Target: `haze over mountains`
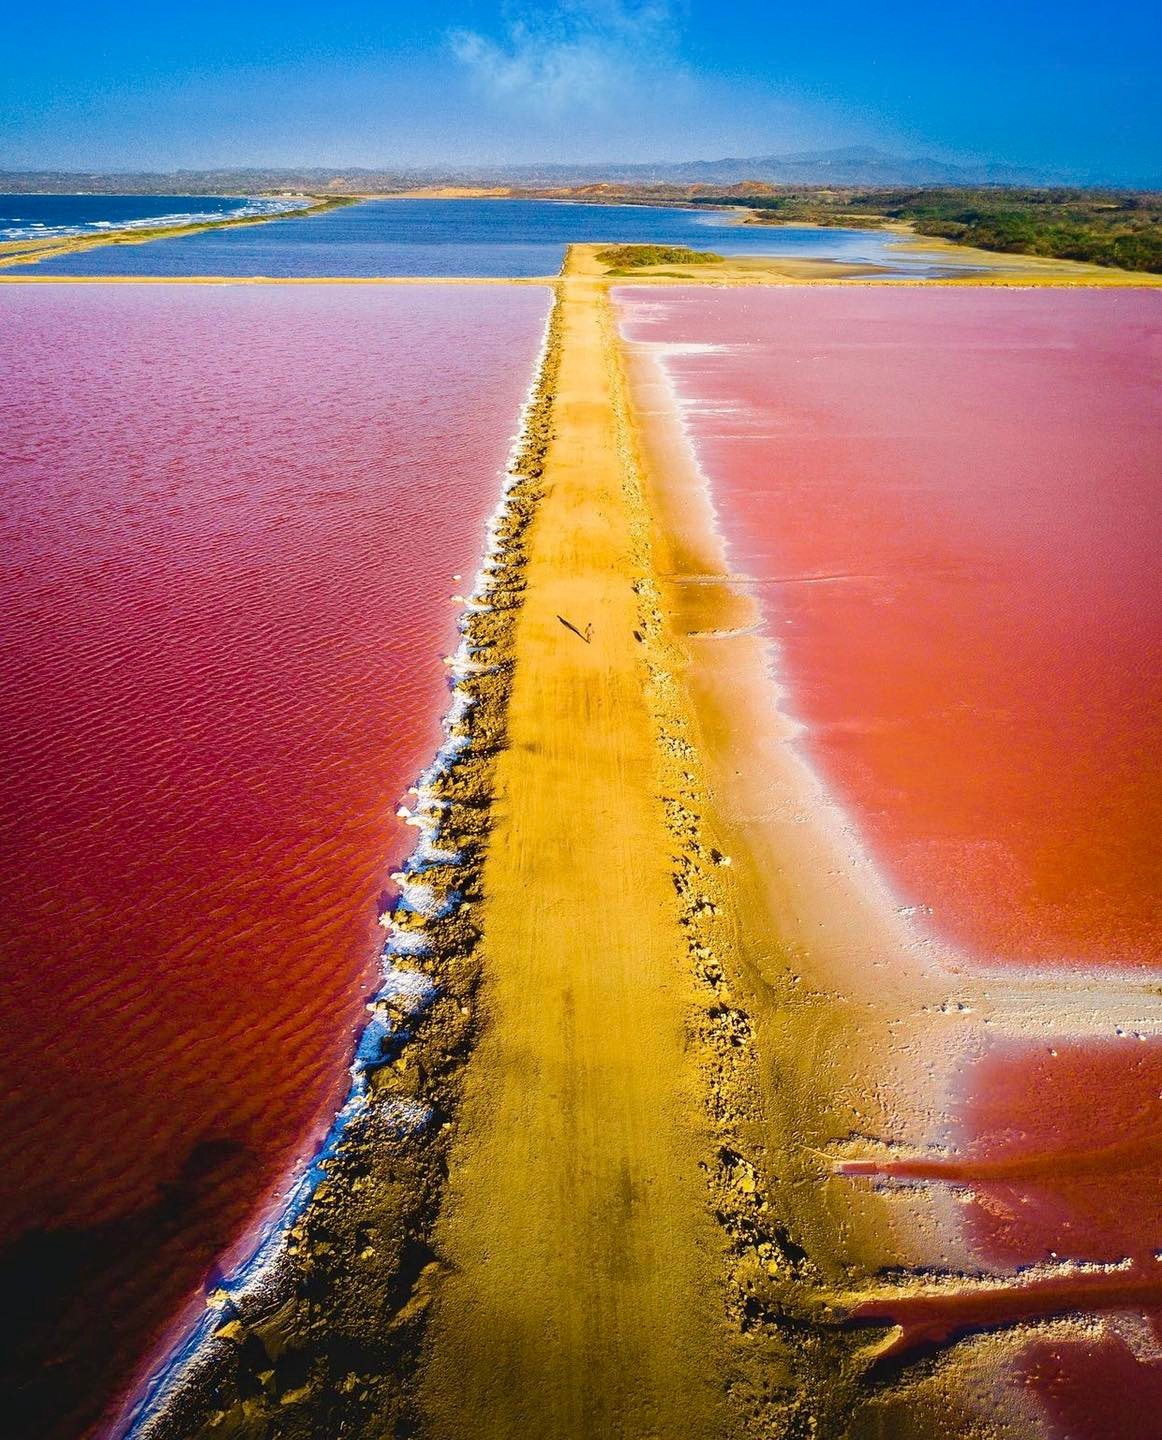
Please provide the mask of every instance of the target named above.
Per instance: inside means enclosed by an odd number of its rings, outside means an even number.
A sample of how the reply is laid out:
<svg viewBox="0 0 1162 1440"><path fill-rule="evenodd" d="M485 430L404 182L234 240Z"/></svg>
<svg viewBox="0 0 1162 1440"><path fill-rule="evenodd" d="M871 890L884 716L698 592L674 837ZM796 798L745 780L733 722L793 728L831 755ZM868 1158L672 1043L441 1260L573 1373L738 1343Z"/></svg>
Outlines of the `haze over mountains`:
<svg viewBox="0 0 1162 1440"><path fill-rule="evenodd" d="M160 172L0 170L0 189L13 193L165 193L214 194L283 189L367 193L442 184L541 187L610 184L728 186L750 181L779 185L898 186L976 185L1101 185L1111 183L1101 176L1079 173L1050 172L993 163L959 165L929 157L900 157L864 145L781 155L651 163L480 165L279 168L255 167ZM1142 177L1137 183L1145 188L1159 185L1160 177Z"/></svg>

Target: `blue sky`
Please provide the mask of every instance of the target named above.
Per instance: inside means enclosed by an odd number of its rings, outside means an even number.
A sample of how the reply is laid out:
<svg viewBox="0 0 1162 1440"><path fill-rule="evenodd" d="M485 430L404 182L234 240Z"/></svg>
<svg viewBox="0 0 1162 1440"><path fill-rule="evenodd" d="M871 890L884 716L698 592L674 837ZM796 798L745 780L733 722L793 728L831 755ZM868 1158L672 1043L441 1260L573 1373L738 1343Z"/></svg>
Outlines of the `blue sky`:
<svg viewBox="0 0 1162 1440"><path fill-rule="evenodd" d="M703 0L578 0L536 5L479 0L304 4L297 0L209 0L197 6L59 1L45 8L21 5L7 18L0 56L0 165L115 168L269 164L381 165L503 161L710 158L869 143L899 153L1002 162L1126 181L1162 177L1157 57L1162 51L1162 7L1137 0L1100 8L1070 0L1051 6L980 0L961 8L940 0L928 9L835 0L817 5Z"/></svg>

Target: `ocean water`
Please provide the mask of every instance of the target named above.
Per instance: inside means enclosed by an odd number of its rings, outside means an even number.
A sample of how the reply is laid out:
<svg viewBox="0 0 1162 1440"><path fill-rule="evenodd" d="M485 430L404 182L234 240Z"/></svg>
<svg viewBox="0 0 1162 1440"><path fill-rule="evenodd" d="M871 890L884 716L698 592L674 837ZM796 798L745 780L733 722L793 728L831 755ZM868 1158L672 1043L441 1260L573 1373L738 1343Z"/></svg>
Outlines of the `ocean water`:
<svg viewBox="0 0 1162 1440"><path fill-rule="evenodd" d="M158 241L147 245L105 247L6 272L99 276L103 275L269 277L323 276L362 277L413 275L537 277L557 274L569 242L644 242L685 245L732 254L773 254L885 265L901 275L937 273L940 267L933 257L899 247L888 232L739 225L732 214L654 207L509 200L422 200L362 201L318 216Z"/></svg>
<svg viewBox="0 0 1162 1440"><path fill-rule="evenodd" d="M0 194L0 242L94 234L113 229L137 229L158 226L178 226L195 222L266 215L302 207L307 201L256 197L101 195L46 195Z"/></svg>
<svg viewBox="0 0 1162 1440"><path fill-rule="evenodd" d="M205 1285L248 1253L256 1225L320 1140L347 1088L352 1044L377 976L378 920L391 871L413 846L395 807L438 748L458 608L450 598L471 584L548 311L545 289L10 287L0 357L0 602L3 903L0 1078L6 1181L0 1201L0 1272L21 1313L0 1363L6 1433L43 1439L80 1435L163 1332L201 1312Z"/></svg>
<svg viewBox="0 0 1162 1440"><path fill-rule="evenodd" d="M740 570L755 577L806 749L854 817L904 904L920 906L930 929L986 963L1160 965L1158 836L1162 831L1162 631L1155 569L1162 533L1156 478L1162 465L1162 294L1152 291L1033 291L815 287L755 291L621 290L623 322L631 338L679 348L663 352Z"/></svg>

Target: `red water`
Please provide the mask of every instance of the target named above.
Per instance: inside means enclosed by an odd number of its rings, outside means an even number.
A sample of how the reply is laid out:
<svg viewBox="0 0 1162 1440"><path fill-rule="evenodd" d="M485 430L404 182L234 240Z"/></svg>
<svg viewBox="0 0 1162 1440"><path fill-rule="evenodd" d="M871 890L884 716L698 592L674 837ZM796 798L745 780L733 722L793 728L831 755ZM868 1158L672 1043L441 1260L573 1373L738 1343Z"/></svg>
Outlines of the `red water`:
<svg viewBox="0 0 1162 1440"><path fill-rule="evenodd" d="M929 290L858 287L620 293L628 334L651 342L726 346L718 352L670 352L667 361L739 567L758 578L770 632L777 640L791 708L806 724L805 746L858 822L904 902L929 908L931 927L983 959L1157 965L1162 818L1160 612L1157 600L1162 442L1162 294L1154 291Z"/></svg>
<svg viewBox="0 0 1162 1440"><path fill-rule="evenodd" d="M456 640L452 593L470 584L547 311L541 290L167 287L11 287L4 293L0 461L4 488L0 580L4 987L0 995L5 1150L0 1262L14 1330L4 1347L5 1419L29 1435L78 1434L212 1268L237 1259L257 1207L320 1136L345 1088L350 1046L374 972L379 900L389 870L411 846L394 807L439 743L438 719L447 701L443 656Z"/></svg>
<svg viewBox="0 0 1162 1440"><path fill-rule="evenodd" d="M946 1139L952 1154L846 1165L846 1172L955 1186L961 1194L967 1230L987 1270L1012 1277L1011 1283L975 1290L940 1285L923 1294L862 1305L861 1319L887 1321L900 1327L888 1353L905 1354L974 1329L1098 1312L1106 1323L1083 1338L1064 1334L1026 1346L1015 1365L1015 1381L1040 1396L1062 1435L1100 1440L1139 1434L1140 1416L1162 1412L1162 1185L1162 1041L1127 1036L1102 1042L1004 1043L991 1046L958 1079L957 1117Z"/></svg>
<svg viewBox="0 0 1162 1440"><path fill-rule="evenodd" d="M959 1086L965 1095L951 1140L956 1155L848 1163L842 1168L848 1174L873 1173L907 1180L939 1180L971 1188L972 1225L980 1252L990 1261L1015 1261L1025 1265L1071 1260L1108 1265L1135 1258L1151 1260L1162 1239L1158 1231L1162 1180L1162 1040L1126 1038L1101 1042L1065 1041L996 1045L974 1064Z"/></svg>
<svg viewBox="0 0 1162 1440"><path fill-rule="evenodd" d="M1109 967L1159 967L1161 616L1157 596L1162 454L1162 293L863 289L621 292L624 326L633 339L660 343L738 569L755 578L791 710L804 722L803 746L846 806L901 898L977 963L1049 963L1064 979L1101 984L1112 1037L1119 1007ZM1093 1440L1157 1432L1162 1382L1162 1044L1134 1037L997 1045L981 1030L967 1072L951 1079L949 1132L916 1138L915 1157L847 1162L844 1173L957 1188L971 1251L998 1283L978 1287L947 1276L857 1307L858 1320L892 1325L884 1357L907 1357L975 1331L1100 1316L1085 1336L1054 1329L1017 1352L1009 1382L1036 1395L1054 1435Z"/></svg>

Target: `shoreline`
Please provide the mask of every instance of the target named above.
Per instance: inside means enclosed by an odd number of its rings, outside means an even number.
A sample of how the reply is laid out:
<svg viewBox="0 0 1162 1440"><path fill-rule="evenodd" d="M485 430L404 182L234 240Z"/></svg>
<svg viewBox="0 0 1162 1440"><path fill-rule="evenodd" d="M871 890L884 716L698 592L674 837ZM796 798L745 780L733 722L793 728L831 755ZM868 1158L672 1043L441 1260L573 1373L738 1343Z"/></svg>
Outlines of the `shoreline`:
<svg viewBox="0 0 1162 1440"><path fill-rule="evenodd" d="M731 1073L711 1076L714 1108L743 1115L729 1146L746 1168L753 1195L730 1266L737 1303L759 1303L764 1320L749 1328L753 1389L759 1391L763 1370L790 1372L789 1409L810 1414L822 1433L839 1433L840 1418L867 1402L865 1345L837 1322L877 1271L919 1264L924 1252L917 1239L937 1223L947 1243L956 1239L956 1204L929 1192L908 1192L903 1200L855 1186L834 1174L833 1147L856 1132L900 1135L931 1123L938 1102L924 1105L919 1054L910 1077L892 1054L892 1030L900 1014L929 1011L956 1045L955 983L938 951L910 932L870 858L859 852L845 818L795 744L801 726L788 719L756 599L732 567L708 482L693 452L669 378L649 345L626 342L658 549L662 604L674 627L678 671L693 711L690 737L704 780L699 805L732 862L723 875L724 908L732 918L733 950L720 956L733 1006L746 1020L746 1038L733 1046ZM935 1407L915 1433L940 1434ZM945 1249L954 1263L970 1264L967 1250ZM891 1100L879 1078L893 1075ZM774 1434L786 1416L768 1416Z"/></svg>
<svg viewBox="0 0 1162 1440"><path fill-rule="evenodd" d="M326 198L312 197L316 203L265 215L257 215L170 226L127 228L96 234L84 234L43 240L31 239L0 242L0 270L20 265L34 265L42 261L113 245L146 244L158 240L187 237L204 232L266 224L276 221L313 217L357 202L357 197L338 196ZM1 277L6 278L40 278L36 277Z"/></svg>
<svg viewBox="0 0 1162 1440"><path fill-rule="evenodd" d="M761 1283L777 1352L780 1319L795 1317L815 1328L831 1358L815 1385L847 1414L850 1406L921 1434L939 1434L947 1408L973 1410L980 1370L1054 1326L1058 1337L1083 1334L1088 1324L1066 1282L1077 1269L1032 1266L1016 1274L1002 1262L985 1263L962 1225L963 1206L953 1186L877 1184L874 1178L933 1155L916 1144L940 1135L956 1105L964 1066L986 1044L1084 1039L1125 1044L1115 1037L1162 1035L1162 1011L1156 975L1132 972L989 967L915 927L882 878L876 860L799 744L803 727L786 714L789 685L747 577L738 575L660 345L627 341L665 576L665 608L678 626L697 729L692 738L706 776L717 826L731 855L729 903L740 943L736 1001L751 1019L759 1113L751 1119L748 1159L757 1191L806 1259L800 1276L775 1275ZM935 1371L903 1370L891 1384L866 1385L867 1369L902 1324L907 1336L912 1301L938 1314L989 1313L941 1354ZM879 1318L884 1340L871 1350L848 1350L834 1330L845 1315Z"/></svg>
<svg viewBox="0 0 1162 1440"><path fill-rule="evenodd" d="M363 1227L350 1224L363 1173L385 1157L390 1168L407 1151L413 1174L402 1185L381 1179L382 1197L390 1202L398 1232L378 1282L385 1296L416 1283L409 1256L434 1211L447 1140L447 1097L472 1046L479 933L469 915L490 820L487 807L495 744L503 734L512 614L523 586L524 536L537 501L545 437L544 410L558 356L556 297L549 304L544 337L504 474L502 497L487 527L480 566L460 620L461 641L449 664L451 698L441 723L446 739L415 784L415 811L399 811L420 837L393 879L398 900L381 922L388 936L382 948L382 982L367 1004L370 1016L357 1040L347 1096L309 1165L294 1177L278 1212L261 1226L259 1247L207 1297L204 1315L160 1363L139 1378L117 1414L102 1424L102 1433L119 1437L169 1437L197 1433L217 1413L223 1392L247 1376L241 1348L244 1337L274 1364L285 1347L310 1345L313 1326L298 1297L318 1255L332 1248L311 1232L347 1228L356 1240ZM237 1395L240 1415L253 1409L245 1382ZM420 1082L430 1069L438 1083L427 1088ZM289 1403L274 1385L274 1404Z"/></svg>

